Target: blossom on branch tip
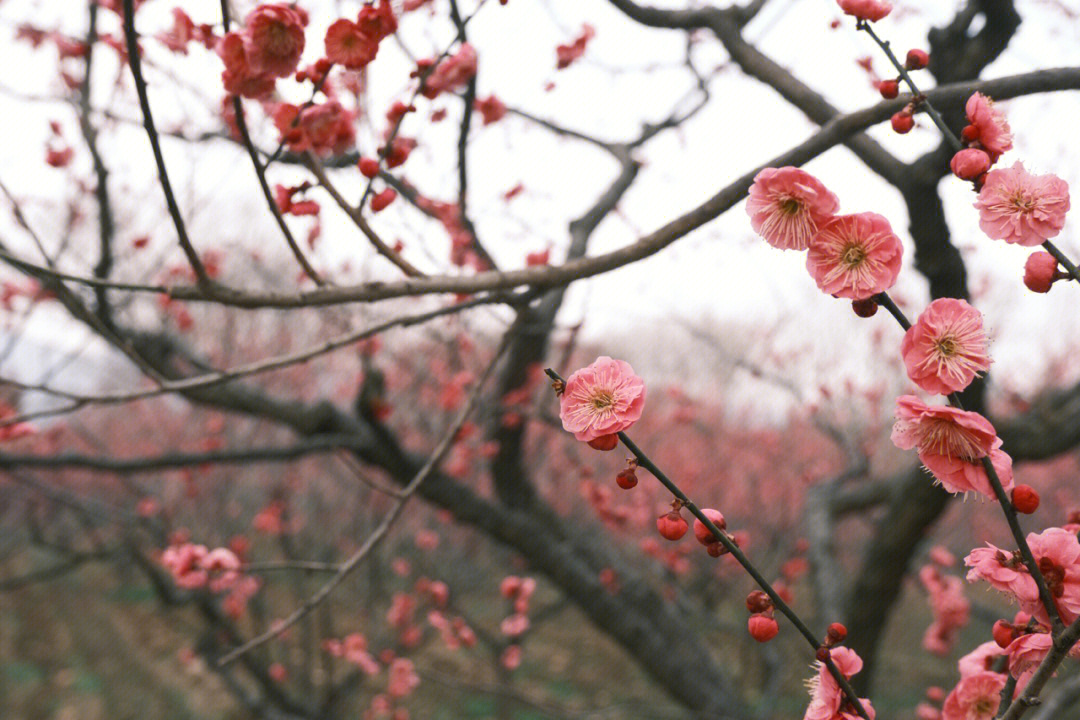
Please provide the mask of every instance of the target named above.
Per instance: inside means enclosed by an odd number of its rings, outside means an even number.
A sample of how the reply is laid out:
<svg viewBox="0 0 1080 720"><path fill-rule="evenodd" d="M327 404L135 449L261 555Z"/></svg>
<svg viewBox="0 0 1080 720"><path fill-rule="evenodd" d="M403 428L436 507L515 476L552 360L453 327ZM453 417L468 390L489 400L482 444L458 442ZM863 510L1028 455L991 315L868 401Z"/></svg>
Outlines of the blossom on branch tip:
<svg viewBox="0 0 1080 720"><path fill-rule="evenodd" d="M564 391L560 397L560 417L565 430L574 434L577 440L588 442L626 430L641 418L646 394L646 389L643 380L636 375L628 363L602 355L592 364L576 371L567 378Z"/></svg>
<svg viewBox="0 0 1080 720"><path fill-rule="evenodd" d="M964 139L978 143L988 154L992 163L996 162L1000 155L1012 148L1012 136L1010 128L1001 110L996 107L991 99L977 91L967 100L965 111L972 130L968 131L965 127Z"/></svg>
<svg viewBox="0 0 1080 720"><path fill-rule="evenodd" d="M844 13L869 22L875 22L884 18L892 11L892 3L887 0L837 0L837 3Z"/></svg>
<svg viewBox="0 0 1080 720"><path fill-rule="evenodd" d="M771 245L780 249L805 250L819 227L833 218L839 207L838 198L813 176L798 168L787 166L779 168L765 168L756 175L748 194L747 209L753 229Z"/></svg>
<svg viewBox="0 0 1080 720"><path fill-rule="evenodd" d="M260 5L250 12L245 20L243 35L244 50L253 70L259 73L265 73L277 77L286 77L292 74L296 69L305 45L304 27L307 23L307 14L293 6L276 5Z"/></svg>

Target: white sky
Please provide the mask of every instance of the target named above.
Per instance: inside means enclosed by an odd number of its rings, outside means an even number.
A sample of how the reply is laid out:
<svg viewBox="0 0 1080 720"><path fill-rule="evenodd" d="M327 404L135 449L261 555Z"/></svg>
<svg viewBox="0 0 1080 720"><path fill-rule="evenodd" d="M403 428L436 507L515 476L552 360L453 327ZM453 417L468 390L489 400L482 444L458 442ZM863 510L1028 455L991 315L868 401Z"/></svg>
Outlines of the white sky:
<svg viewBox="0 0 1080 720"><path fill-rule="evenodd" d="M572 325L586 314L585 335L594 342L639 340L627 358L658 366L679 323L778 327L774 342L806 359L790 375L866 376L870 330L889 320L859 321L846 303L820 294L806 273L801 254L776 252L754 236L741 206L645 262L575 285L560 320ZM641 29L601 0L511 0L505 8L490 0L468 28L480 57L480 96L493 92L510 105L610 140L629 139L643 122L662 119L689 88L681 33ZM664 133L638 154L647 165L618 209L595 234L590 253L612 251L689 209L743 173L805 139L815 127L769 89L731 69L712 80L713 102L679 131ZM569 221L592 203L618 170L605 154L512 118L482 129L477 116L470 154L470 208L481 237L504 267L521 266L526 253L553 245L553 261L561 260ZM54 49L11 42L15 25L26 20L78 36L86 31L81 3L8 0L0 5L0 85L7 131L0 136L0 178L19 198L40 235L55 242L62 238L70 180L42 162L50 119L59 119L77 150L75 173L90 182L92 175L70 106L17 99L17 95L58 95ZM980 236L969 186L950 178L942 182L949 218L975 288L989 288L977 301L993 330L997 378L1027 392L1038 382L1046 356L1069 352L1080 335L1080 287L1059 285L1049 296L1033 296L1019 282L1027 252ZM240 149L218 142L190 145L166 139L167 162L198 248L248 248L287 263L287 251L259 194L249 162ZM849 22L834 32L827 24L840 15L833 0L774 0L746 30L747 37L842 109L855 110L878 100L854 59L870 53L883 74L885 60ZM120 247L144 232L154 237L154 250L120 258L118 278L141 279L167 255L179 259L141 127L123 126L101 138L118 207ZM1013 100L1004 105L1017 139L1004 164L1020 159L1034 172L1055 172L1080 193L1076 131L1080 92ZM167 66L182 82L174 84L153 68L147 69L159 128L182 126L190 132L216 128L221 61L193 43L189 57L176 59L149 37L145 42L147 59ZM1080 22L1067 22L1055 5L1080 13L1080 0L1018 1L1024 23L1005 54L983 74L990 78L1043 67L1080 64ZM874 210L889 218L910 255L906 210L896 192L839 147L806 166L840 197L842 211ZM412 116L401 131L422 141L402 173L431 197L450 201L456 195L455 142L460 102L441 98L420 108L448 107L451 116L438 126ZM403 238L410 258L429 271L443 270L446 256L445 232L399 202L373 223L387 238ZM323 236L315 257L319 268L337 268L346 260L365 277L393 275L382 260L373 260L359 235L324 196ZM878 29L898 50L925 45L926 29L951 17L960 2L902 0ZM389 41L369 72L372 124L361 120L360 146L371 150L389 100L404 89L409 64ZM98 49L94 105L131 119L139 117L126 72L117 91L118 64L112 51ZM196 22L218 20L216 0L150 0L139 13L138 28L146 36L168 27L173 5L182 6ZM422 56L441 50L452 35L448 24L419 11L406 19L401 29L409 47ZM937 133L922 119L918 129L904 137L878 126L870 134L906 160L937 144ZM584 21L598 28L583 61L563 72L554 72L554 46L572 39ZM71 270L86 272L97 256L92 221L71 236ZM51 312L29 324L33 337L82 342ZM916 313L927 295L921 277L907 264L896 289ZM0 237L30 258L36 257L1 200ZM705 73L726 59L715 40L704 36L693 57ZM1057 244L1075 257L1080 256L1080 208L1075 208ZM320 56L323 28L338 15L314 12L305 60ZM354 169L334 175L347 197L356 197L361 180ZM270 182L294 183L302 172L276 166ZM30 364L16 353L0 372L20 375ZM340 6L342 15L354 15L358 2L307 3L308 8ZM520 181L527 191L507 206L500 196ZM257 133L262 147L272 147L277 135L270 126ZM105 11L101 30L118 32L117 19ZM304 99L292 82L280 83L292 100ZM294 223L299 238L306 234L307 220ZM248 116L258 115L257 104L248 102ZM89 197L79 206L93 213Z"/></svg>

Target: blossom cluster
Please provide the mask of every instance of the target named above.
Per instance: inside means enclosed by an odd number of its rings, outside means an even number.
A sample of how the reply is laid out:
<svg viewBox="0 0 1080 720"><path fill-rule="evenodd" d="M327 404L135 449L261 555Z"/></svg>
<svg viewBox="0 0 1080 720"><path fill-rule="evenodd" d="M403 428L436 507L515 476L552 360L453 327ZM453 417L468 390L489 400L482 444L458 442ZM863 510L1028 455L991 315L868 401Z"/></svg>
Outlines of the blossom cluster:
<svg viewBox="0 0 1080 720"><path fill-rule="evenodd" d="M928 404L912 393L896 399L892 442L901 449L915 449L922 464L948 493L977 493L1000 503L1011 519L1039 508L1038 492L1014 482L1012 462L991 422L981 414L963 409L959 395L990 368L989 337L982 314L962 298L935 298L911 324L887 293L897 280L903 262L903 245L884 216L871 212L840 214L840 200L817 178L798 167L786 166L760 169L749 188L746 208L752 227L767 243L781 250L806 251L806 268L821 291L851 301L856 314L869 318L884 304L906 330L899 348L907 378L922 392L948 397L949 405ZM973 550L965 559L968 581L985 581L1014 600L1022 610L1011 623L1000 621L994 626L993 639L960 660L960 682L947 694L938 688L917 711L923 720L988 720L998 714L1010 675L1018 694L1053 646L1053 629L1080 620L1080 527L1052 528L1023 537L1012 523L1020 549L1012 553L992 545ZM1009 168L991 169L1013 147L1012 131L1002 111L978 91L964 104L968 123L950 167L954 175L974 183L980 227L988 237L1023 246L1047 245L1048 251L1030 256L1023 280L1031 290L1045 293L1058 278L1058 252L1047 242L1061 232L1070 203L1067 183L1054 175L1032 175L1018 161ZM598 450L614 449L621 434L642 416L646 386L627 363L604 356L554 385L560 396L560 415L564 429ZM863 662L852 650L835 646L847 633L836 623L818 650L819 668L805 720L845 720L861 715L874 718L873 707L841 688L843 681L860 671ZM929 594L935 620L923 638L927 651L948 654L972 613L960 578L943 571L956 563L951 553L937 547L919 577ZM691 529L681 512L687 504L694 513L694 537L714 556L722 555L739 544L719 511L696 509L678 492L670 510L655 520L659 535L677 542ZM775 589L764 586L747 597L749 634L763 643L779 632L774 612L781 599ZM862 30L890 13L891 3L877 0L837 0ZM640 462L655 470L623 435L634 455L616 477L618 487L634 489ZM912 49L903 66L889 53L903 80L912 83L906 72L928 67L929 55ZM889 100L898 96L898 81L881 82L880 93ZM913 87L908 119L927 99Z"/></svg>
<svg viewBox="0 0 1080 720"><path fill-rule="evenodd" d="M206 590L215 594L222 594L222 605L227 614L235 618L243 616L249 600L261 587L257 579L243 572L243 564L238 554L233 549L222 547L209 549L204 545L192 543L183 537L178 537L161 553L160 562L170 574L177 587L189 590Z"/></svg>

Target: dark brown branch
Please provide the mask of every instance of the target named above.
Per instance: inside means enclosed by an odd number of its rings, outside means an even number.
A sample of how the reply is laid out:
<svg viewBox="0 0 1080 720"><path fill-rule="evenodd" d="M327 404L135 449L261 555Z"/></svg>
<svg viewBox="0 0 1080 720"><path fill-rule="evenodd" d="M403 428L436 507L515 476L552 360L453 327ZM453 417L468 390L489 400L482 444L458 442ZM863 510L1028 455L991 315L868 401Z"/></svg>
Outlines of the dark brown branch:
<svg viewBox="0 0 1080 720"><path fill-rule="evenodd" d="M226 465L277 462L287 462L313 454L331 452L339 450L357 450L362 445L355 436L314 436L287 446L233 449L193 453L167 453L155 456L131 458L96 457L73 453L63 453L48 455L32 455L0 454L0 469L16 468L51 469L81 469L129 474L152 472L168 469L207 464Z"/></svg>
<svg viewBox="0 0 1080 720"><path fill-rule="evenodd" d="M485 272L470 276L435 276L390 282L316 289L303 292L251 292L228 288L216 288L211 297L198 287L175 287L169 292L173 298L192 301L211 301L243 308L316 306L377 300L433 293L471 293L530 285L534 287L553 287L613 270L652 255L722 214L743 199L759 168L755 168L717 193L700 205L626 247L601 255L569 261L562 265L500 272ZM1001 99L1046 92L1080 88L1080 68L1055 68L991 80L959 83L928 91L928 97L940 104L960 103L977 90ZM864 129L887 119L904 105L905 100L900 99L878 103L871 107L827 121L809 140L760 166L802 165Z"/></svg>

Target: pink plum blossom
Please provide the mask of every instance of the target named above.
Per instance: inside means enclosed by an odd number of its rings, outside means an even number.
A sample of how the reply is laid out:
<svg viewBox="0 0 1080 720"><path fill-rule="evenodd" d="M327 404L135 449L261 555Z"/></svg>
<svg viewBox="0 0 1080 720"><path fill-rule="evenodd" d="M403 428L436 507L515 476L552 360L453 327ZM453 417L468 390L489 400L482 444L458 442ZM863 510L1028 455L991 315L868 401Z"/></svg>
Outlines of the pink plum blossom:
<svg viewBox="0 0 1080 720"><path fill-rule="evenodd" d="M306 14L294 8L283 5L259 5L247 16L243 33L244 49L252 69L257 73L265 73L278 77L290 76L296 69L305 45L304 27L307 22Z"/></svg>
<svg viewBox="0 0 1080 720"><path fill-rule="evenodd" d="M746 208L751 220L752 228L770 244L780 249L805 250L819 227L832 219L839 207L838 199L815 178L799 168L788 166L779 168L765 168L756 175L750 189Z"/></svg>
<svg viewBox="0 0 1080 720"><path fill-rule="evenodd" d="M859 717L852 707L846 701L842 690L824 663L816 662L818 674L809 681L811 692L811 702L802 720L850 720ZM837 647L831 650L830 656L837 669L847 679L860 672L863 666L863 660L852 650L845 647ZM867 699L859 699L871 720L875 719L875 712Z"/></svg>
<svg viewBox="0 0 1080 720"><path fill-rule="evenodd" d="M807 268L821 290L837 297L860 300L887 290L895 283L901 267L903 246L886 219L878 214L866 212L860 214L837 216L820 228L811 240L807 260Z"/></svg>
<svg viewBox="0 0 1080 720"><path fill-rule="evenodd" d="M987 370L991 362L987 352L987 338L981 314L963 299L939 298L931 303L905 335L901 345L901 353L910 379L926 392L945 395L963 390L972 382L976 375Z"/></svg>
<svg viewBox="0 0 1080 720"><path fill-rule="evenodd" d="M965 558L965 565L970 568L967 574L967 579L970 583L982 579L1001 592L1017 595L1022 593L1024 598L1029 599L1033 598L1029 582L1030 578L1020 558L1018 553L1010 553L987 542L987 547L973 549Z"/></svg>
<svg viewBox="0 0 1080 720"><path fill-rule="evenodd" d="M990 422L977 413L944 406L928 406L913 395L899 397L896 404L896 421L892 434L893 444L902 449L917 449L920 460L948 492L958 493L975 491L993 499L997 498L980 460L988 457L1006 493L1013 487L1012 461L1010 457L1000 449L1001 442Z"/></svg>
<svg viewBox="0 0 1080 720"><path fill-rule="evenodd" d="M958 668L962 678L968 677L992 670L995 661L1007 653L993 641L988 641L978 646L973 650L959 659Z"/></svg>
<svg viewBox="0 0 1080 720"><path fill-rule="evenodd" d="M1006 682L1005 676L999 673L983 672L963 678L947 697L943 709L943 720L993 720L1000 703L1000 694Z"/></svg>
<svg viewBox="0 0 1080 720"><path fill-rule="evenodd" d="M884 18L892 11L892 3L887 0L837 0L838 4L844 13L855 17L859 19L875 22Z"/></svg>
<svg viewBox="0 0 1080 720"><path fill-rule="evenodd" d="M974 205L980 212L980 227L990 238L1030 247L1040 245L1059 234L1064 225L1066 214L1070 207L1068 183L1052 174L1032 175L1025 170L1022 163L1017 162L1010 168L993 170L988 173Z"/></svg>
<svg viewBox="0 0 1080 720"><path fill-rule="evenodd" d="M592 364L573 373L566 381L565 389L560 399L560 416L565 430L574 434L576 439L587 442L625 430L641 418L646 392L644 381L634 373L629 363L602 355Z"/></svg>
<svg viewBox="0 0 1080 720"><path fill-rule="evenodd" d="M974 138L990 157L991 164L997 161L1000 155L1012 148L1012 136L1010 128L1002 112L996 107L991 99L981 93L975 92L968 100L965 107L965 111L969 122L975 129Z"/></svg>

